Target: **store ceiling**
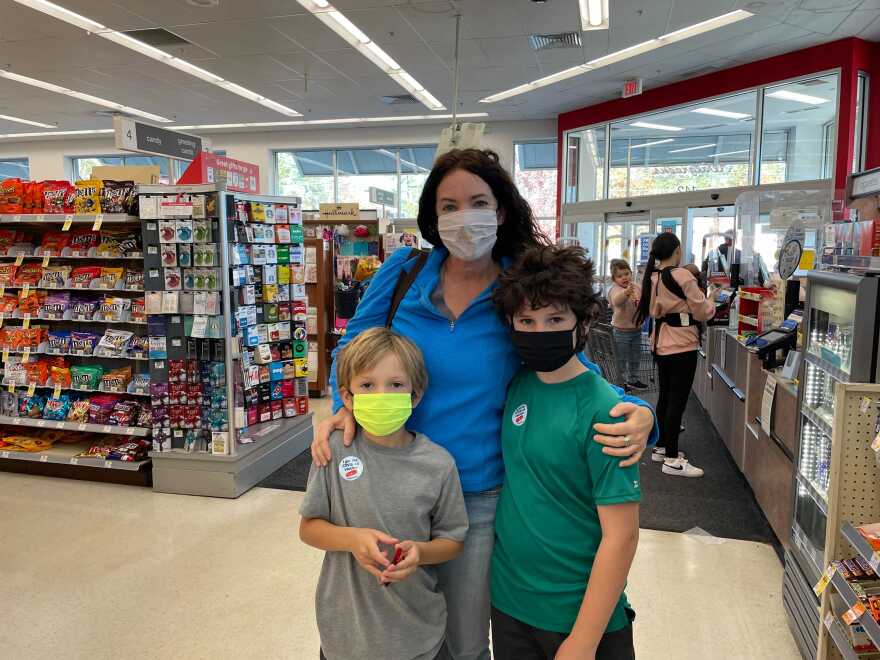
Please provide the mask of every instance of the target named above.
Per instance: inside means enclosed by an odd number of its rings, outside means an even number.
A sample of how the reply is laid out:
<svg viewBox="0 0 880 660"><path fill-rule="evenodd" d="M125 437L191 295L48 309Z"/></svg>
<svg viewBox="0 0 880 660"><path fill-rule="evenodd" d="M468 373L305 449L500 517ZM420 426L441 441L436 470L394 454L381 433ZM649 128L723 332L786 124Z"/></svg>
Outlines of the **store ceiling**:
<svg viewBox="0 0 880 660"><path fill-rule="evenodd" d="M462 13L462 112L490 112L490 120L553 118L560 112L618 97L625 78L642 77L647 88L852 35L880 41L880 0L782 0L759 2L724 0L611 0L611 31L583 32L581 48L533 51L528 35L578 30L577 0L548 0L542 4L519 0L337 0L332 3L448 107L452 104L454 28L454 7ZM56 0L62 6L120 31L162 27L189 42L170 49L170 53L301 112L305 119L430 114L423 105L387 105L381 97L406 93L401 87L293 0L220 0L217 7L196 7L202 0ZM168 117L181 124L281 121L290 118L10 0L0 0L0 67ZM753 18L504 102L489 105L477 103L480 98L719 14L742 7L756 14ZM110 122L97 106L0 78L0 113L53 124L64 130L107 128ZM0 119L0 134L26 132L34 129Z"/></svg>

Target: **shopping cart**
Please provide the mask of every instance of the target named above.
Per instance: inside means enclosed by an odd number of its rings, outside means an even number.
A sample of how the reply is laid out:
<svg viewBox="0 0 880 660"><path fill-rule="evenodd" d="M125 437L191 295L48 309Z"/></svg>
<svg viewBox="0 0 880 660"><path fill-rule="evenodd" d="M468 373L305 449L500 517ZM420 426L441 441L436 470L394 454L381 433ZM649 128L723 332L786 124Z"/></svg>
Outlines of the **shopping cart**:
<svg viewBox="0 0 880 660"><path fill-rule="evenodd" d="M624 388L623 378L617 366L615 345L612 326L607 323L599 322L593 324L588 331L587 342L587 351L591 360L599 366L604 378L609 382ZM648 335L642 333L642 346L638 371L636 378L649 386L643 391L652 392L657 390L658 386L655 363L650 348L650 340Z"/></svg>

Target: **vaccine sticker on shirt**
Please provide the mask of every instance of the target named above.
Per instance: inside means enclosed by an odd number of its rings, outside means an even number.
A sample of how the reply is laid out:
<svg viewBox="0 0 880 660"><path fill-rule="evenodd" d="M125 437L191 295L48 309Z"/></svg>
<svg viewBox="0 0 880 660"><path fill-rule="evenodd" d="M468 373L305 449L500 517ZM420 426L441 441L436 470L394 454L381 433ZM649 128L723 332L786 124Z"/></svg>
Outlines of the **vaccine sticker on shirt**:
<svg viewBox="0 0 880 660"><path fill-rule="evenodd" d="M339 472L341 477L346 481L352 481L358 479L363 473L364 468L361 459L355 456L349 456L342 459L339 465Z"/></svg>
<svg viewBox="0 0 880 660"><path fill-rule="evenodd" d="M516 426L522 426L526 421L528 412L528 408L526 404L520 404L514 411L512 417L512 423Z"/></svg>

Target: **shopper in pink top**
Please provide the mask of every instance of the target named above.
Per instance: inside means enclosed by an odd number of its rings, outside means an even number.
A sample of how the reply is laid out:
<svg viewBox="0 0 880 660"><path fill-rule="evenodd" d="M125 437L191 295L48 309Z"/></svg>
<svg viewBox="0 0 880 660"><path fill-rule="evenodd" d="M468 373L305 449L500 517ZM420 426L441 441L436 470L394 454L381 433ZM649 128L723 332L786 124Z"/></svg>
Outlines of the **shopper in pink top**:
<svg viewBox="0 0 880 660"><path fill-rule="evenodd" d="M679 239L672 233L661 233L654 239L644 279L644 287L635 319L638 324L650 317L652 321L651 343L658 369L659 397L656 412L660 428L660 438L652 454L652 461L663 462L662 473L676 476L702 477L703 470L691 464L679 449L680 426L695 375L700 337L700 323L714 317L716 290L712 290L707 298L698 286L696 278L686 269L679 267L682 252Z"/></svg>
<svg viewBox="0 0 880 660"><path fill-rule="evenodd" d="M610 267L613 284L608 294L608 300L612 310L612 323L616 363L625 389L634 390L645 390L648 386L638 379L638 371L641 358L642 342L641 327L634 323L642 288L633 281L633 274L628 262L622 259L615 259L610 262Z"/></svg>

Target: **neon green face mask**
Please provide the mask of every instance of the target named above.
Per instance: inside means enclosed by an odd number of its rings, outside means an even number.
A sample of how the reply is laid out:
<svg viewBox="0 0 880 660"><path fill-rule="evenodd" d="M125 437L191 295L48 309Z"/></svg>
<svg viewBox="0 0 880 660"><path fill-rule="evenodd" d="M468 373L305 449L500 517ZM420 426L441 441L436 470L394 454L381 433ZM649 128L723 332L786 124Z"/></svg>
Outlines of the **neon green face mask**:
<svg viewBox="0 0 880 660"><path fill-rule="evenodd" d="M400 429L412 415L412 395L408 393L369 393L369 394L353 394L353 413L356 421L366 432L374 436L381 437L391 435Z"/></svg>

